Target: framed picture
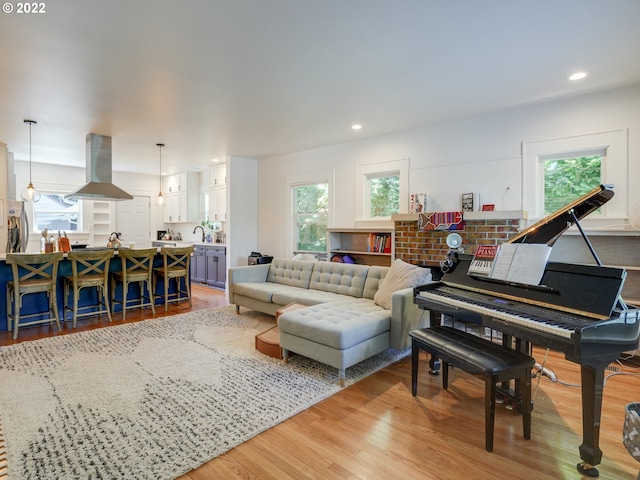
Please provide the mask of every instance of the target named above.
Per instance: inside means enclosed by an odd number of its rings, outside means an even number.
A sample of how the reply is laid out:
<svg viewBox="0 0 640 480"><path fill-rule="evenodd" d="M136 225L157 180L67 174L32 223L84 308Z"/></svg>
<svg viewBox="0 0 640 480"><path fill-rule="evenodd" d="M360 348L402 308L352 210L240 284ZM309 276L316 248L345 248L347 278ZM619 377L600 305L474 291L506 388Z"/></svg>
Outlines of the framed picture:
<svg viewBox="0 0 640 480"><path fill-rule="evenodd" d="M472 193L465 193L461 195L461 210L464 212L472 212L474 209L474 194Z"/></svg>

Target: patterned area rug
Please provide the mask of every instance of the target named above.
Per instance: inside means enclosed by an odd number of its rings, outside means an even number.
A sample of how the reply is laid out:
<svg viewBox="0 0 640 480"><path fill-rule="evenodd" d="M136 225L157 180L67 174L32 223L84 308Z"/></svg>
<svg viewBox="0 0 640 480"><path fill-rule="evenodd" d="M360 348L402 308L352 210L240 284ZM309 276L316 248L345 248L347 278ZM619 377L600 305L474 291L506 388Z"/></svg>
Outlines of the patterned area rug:
<svg viewBox="0 0 640 480"><path fill-rule="evenodd" d="M337 384L337 370L298 355L293 356L287 364L262 354L254 349L254 336L273 325L273 318L253 311L236 315L233 307L224 307L39 340L0 348L0 418L6 449L9 479L171 479L185 473L340 390ZM347 383L352 383L400 359L408 353L389 350L346 370Z"/></svg>

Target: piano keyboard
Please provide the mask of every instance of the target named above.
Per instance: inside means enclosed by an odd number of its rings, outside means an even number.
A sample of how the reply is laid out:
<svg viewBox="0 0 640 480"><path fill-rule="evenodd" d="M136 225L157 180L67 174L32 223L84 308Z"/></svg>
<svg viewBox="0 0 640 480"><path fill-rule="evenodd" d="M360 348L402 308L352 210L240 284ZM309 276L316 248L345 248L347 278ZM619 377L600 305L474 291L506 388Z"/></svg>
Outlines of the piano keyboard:
<svg viewBox="0 0 640 480"><path fill-rule="evenodd" d="M574 331L586 326L593 325L594 321L581 317L554 310L500 298L467 291L465 290L463 295L457 293L456 289L449 287L440 287L434 290L420 291L419 296L437 302L471 311L494 318L499 319L534 330L548 333L559 337L570 338Z"/></svg>

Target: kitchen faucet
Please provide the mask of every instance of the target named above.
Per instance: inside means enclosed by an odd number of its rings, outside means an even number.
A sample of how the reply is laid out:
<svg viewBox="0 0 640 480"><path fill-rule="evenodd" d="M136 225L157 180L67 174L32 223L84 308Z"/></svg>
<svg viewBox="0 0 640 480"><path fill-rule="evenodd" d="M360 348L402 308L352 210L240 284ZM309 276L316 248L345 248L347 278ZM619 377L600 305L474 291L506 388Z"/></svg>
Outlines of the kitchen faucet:
<svg viewBox="0 0 640 480"><path fill-rule="evenodd" d="M203 227L199 225L195 227L192 233L195 234L197 229L200 228L202 231L202 243L206 242L205 241L205 232Z"/></svg>

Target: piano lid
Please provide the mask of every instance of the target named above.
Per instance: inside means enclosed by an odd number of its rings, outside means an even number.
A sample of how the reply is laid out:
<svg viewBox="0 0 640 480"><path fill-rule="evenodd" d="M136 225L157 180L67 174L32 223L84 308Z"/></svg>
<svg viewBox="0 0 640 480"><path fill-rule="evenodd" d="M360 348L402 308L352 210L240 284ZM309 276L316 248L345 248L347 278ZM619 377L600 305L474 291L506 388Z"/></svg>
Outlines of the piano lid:
<svg viewBox="0 0 640 480"><path fill-rule="evenodd" d="M613 185L600 185L566 206L549 215L505 242L506 243L545 243L551 247L562 233L575 224L575 220L571 213L573 211L577 219L580 220L599 208L613 197L614 193L612 189Z"/></svg>

